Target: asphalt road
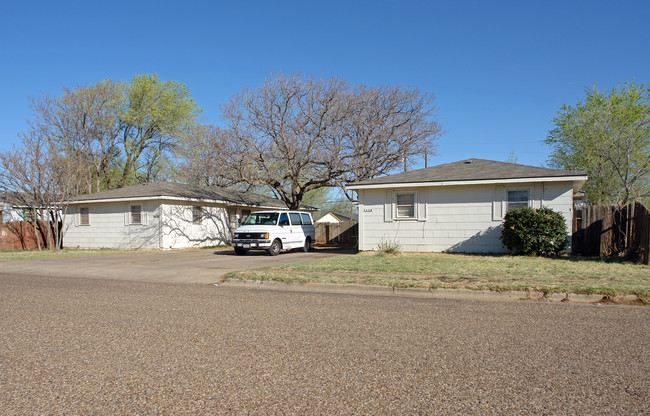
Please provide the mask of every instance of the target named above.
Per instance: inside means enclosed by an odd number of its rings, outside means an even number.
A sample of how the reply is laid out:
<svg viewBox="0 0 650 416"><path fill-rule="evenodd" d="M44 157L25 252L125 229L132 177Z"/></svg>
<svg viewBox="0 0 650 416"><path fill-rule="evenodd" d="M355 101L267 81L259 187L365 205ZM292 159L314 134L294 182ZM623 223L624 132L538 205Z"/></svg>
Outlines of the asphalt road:
<svg viewBox="0 0 650 416"><path fill-rule="evenodd" d="M270 256L263 251L251 251L243 256L235 255L233 249L201 249L140 251L98 255L62 257L24 261L0 262L0 272L18 274L26 274L43 276L111 279L154 282L203 283L218 283L227 272L290 263L313 260L352 253L351 250L320 247L309 252L293 251L283 252L277 256Z"/></svg>
<svg viewBox="0 0 650 416"><path fill-rule="evenodd" d="M548 303L426 299L413 297L297 292L248 288L7 274L0 271L0 414L497 414L650 414L650 308L645 307Z"/></svg>

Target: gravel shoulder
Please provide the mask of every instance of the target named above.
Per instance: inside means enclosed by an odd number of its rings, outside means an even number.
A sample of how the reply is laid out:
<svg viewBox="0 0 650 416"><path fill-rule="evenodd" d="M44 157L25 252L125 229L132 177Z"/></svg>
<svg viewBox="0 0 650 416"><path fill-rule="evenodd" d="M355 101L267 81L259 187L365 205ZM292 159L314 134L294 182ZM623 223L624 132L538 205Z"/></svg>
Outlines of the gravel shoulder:
<svg viewBox="0 0 650 416"><path fill-rule="evenodd" d="M195 285L8 274L1 272L0 281L0 414L511 414L650 414L650 355L650 309L622 306L437 299L308 291L263 290L231 286Z"/></svg>

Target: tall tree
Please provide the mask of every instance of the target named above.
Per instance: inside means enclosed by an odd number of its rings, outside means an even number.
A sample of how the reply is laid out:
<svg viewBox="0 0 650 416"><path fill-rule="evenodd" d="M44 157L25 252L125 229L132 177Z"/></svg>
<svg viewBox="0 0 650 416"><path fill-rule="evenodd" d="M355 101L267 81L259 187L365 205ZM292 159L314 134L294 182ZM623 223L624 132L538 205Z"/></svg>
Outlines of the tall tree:
<svg viewBox="0 0 650 416"><path fill-rule="evenodd" d="M86 191L90 192L112 187L112 170L119 151L117 139L120 133L119 112L122 105L123 91L123 84L107 80L91 86L79 87L75 89L65 88L63 94L59 97L48 95L29 99L34 116L33 120L29 122L26 131L23 135L33 135L37 133L46 140L52 140L62 155L71 162L87 164L84 179Z"/></svg>
<svg viewBox="0 0 650 416"><path fill-rule="evenodd" d="M184 84L173 81L160 81L157 75L140 75L134 77L126 88L125 105L119 114L120 128L120 141L122 148L122 171L117 186L122 188L131 181L144 182L156 179L155 172L159 170L157 165L166 161L165 156L167 152L175 150L181 139L195 124L196 118L200 111L189 90Z"/></svg>
<svg viewBox="0 0 650 416"><path fill-rule="evenodd" d="M625 204L632 201L650 202L650 86L626 84L621 88L620 83L608 93L601 92L595 87L587 89L584 101L579 100L575 106L564 105L553 120L555 127L549 132L546 142L554 148L549 162L556 167L571 170L582 170L587 172L589 179L585 185L587 202L593 204Z"/></svg>
<svg viewBox="0 0 650 416"><path fill-rule="evenodd" d="M128 83L106 80L90 86L78 87L74 89L66 88L61 96L44 95L30 100L34 116L27 126L27 131L37 131L53 140L60 154L71 162L86 164L87 170L84 179L86 192L90 192L121 187L136 182L149 182L165 176L170 169L170 154L175 151L182 137L195 125L197 116L200 110L183 84L172 81L160 81L156 75L138 75Z"/></svg>
<svg viewBox="0 0 650 416"><path fill-rule="evenodd" d="M434 149L434 141L442 132L433 116L437 110L433 103L434 97L414 89L391 86L370 87L364 86L351 87L344 81L336 78L316 79L295 74L290 76L276 74L261 83L256 89L244 89L221 108L227 125L225 129L210 127L200 131L201 140L211 151L207 158L217 169L207 166L202 170L195 165L194 172L214 177L203 181L227 185L244 183L253 186L267 186L290 208L299 208L308 192L325 187L344 187L347 182L367 179L399 169L406 160L412 160L427 150L431 153ZM188 160L207 159L189 155Z"/></svg>

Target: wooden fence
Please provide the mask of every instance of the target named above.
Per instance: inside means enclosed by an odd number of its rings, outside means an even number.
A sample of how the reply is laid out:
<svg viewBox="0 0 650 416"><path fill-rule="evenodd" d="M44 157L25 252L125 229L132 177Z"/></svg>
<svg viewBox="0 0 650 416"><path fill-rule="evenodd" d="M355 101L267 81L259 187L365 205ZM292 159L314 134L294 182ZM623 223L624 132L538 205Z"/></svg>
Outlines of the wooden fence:
<svg viewBox="0 0 650 416"><path fill-rule="evenodd" d="M40 239L41 248L46 248L54 244L55 235L54 224L41 221L38 222L36 231L35 231L33 222L25 221L14 221L16 222L0 223L0 250L25 250L38 249ZM47 227L51 227L49 237L48 243L48 236ZM59 224L59 230L61 230L61 224Z"/></svg>
<svg viewBox="0 0 650 416"><path fill-rule="evenodd" d="M623 256L648 265L650 258L649 248L650 226L650 218L648 209L639 202L622 206L589 206L575 209L573 221L572 246L573 254L587 256Z"/></svg>
<svg viewBox="0 0 650 416"><path fill-rule="evenodd" d="M330 244L344 246L356 246L358 241L358 225L356 221L350 221L352 222L332 223L315 223L316 239L316 244Z"/></svg>

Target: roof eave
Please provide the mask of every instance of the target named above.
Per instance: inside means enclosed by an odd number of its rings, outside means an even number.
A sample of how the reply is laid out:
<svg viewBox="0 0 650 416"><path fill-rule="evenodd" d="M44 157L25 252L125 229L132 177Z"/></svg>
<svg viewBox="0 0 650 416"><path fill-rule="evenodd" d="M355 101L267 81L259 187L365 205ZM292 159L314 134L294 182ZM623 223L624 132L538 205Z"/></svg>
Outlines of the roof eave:
<svg viewBox="0 0 650 416"><path fill-rule="evenodd" d="M499 179L471 180L441 181L419 182L386 183L370 184L353 184L347 185L347 189L354 190L370 189L393 188L431 187L446 186L484 185L495 184L535 183L544 182L573 182L575 187L577 183L580 188L587 179L587 175L575 175L573 176L560 176L538 177L527 177L521 178Z"/></svg>
<svg viewBox="0 0 650 416"><path fill-rule="evenodd" d="M83 200L70 201L68 204L73 205L94 204L99 203L124 202L161 200L168 201L195 202L226 205L237 206L257 207L262 208L276 209L279 207L264 204L236 203L231 201L211 199L193 198L189 198L170 196L149 196L147 197L133 197L111 198L106 198Z"/></svg>

